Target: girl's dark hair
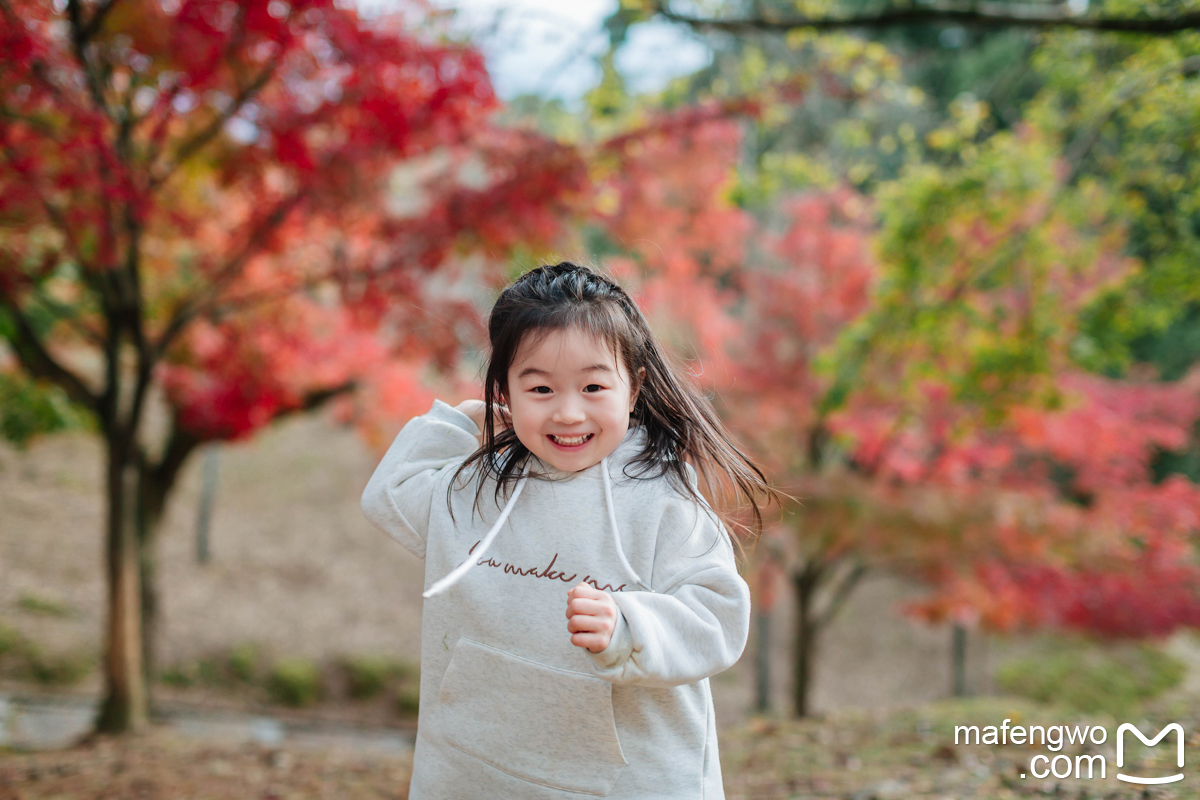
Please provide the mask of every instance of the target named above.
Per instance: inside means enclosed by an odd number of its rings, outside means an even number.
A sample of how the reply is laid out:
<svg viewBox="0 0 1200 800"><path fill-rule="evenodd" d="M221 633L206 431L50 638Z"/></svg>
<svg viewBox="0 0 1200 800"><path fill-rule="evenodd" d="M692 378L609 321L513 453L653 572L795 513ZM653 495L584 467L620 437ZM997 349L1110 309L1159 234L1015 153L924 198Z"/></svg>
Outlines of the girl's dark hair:
<svg viewBox="0 0 1200 800"><path fill-rule="evenodd" d="M533 337L527 344L535 347L548 333L573 327L608 343L627 370L637 398L630 420L644 427L647 441L641 453L626 466L639 465L635 477L669 475L679 489L704 506L707 501L691 487L684 464L686 460L702 476L709 493L713 493L713 472L747 500L754 513L754 533L761 532L762 518L756 495L780 502L781 494L770 487L760 470L735 445L710 404L660 347L640 309L617 283L591 269L567 261L527 272L501 293L491 312L488 327L491 350L484 383L485 408L482 446L462 463L451 480L446 499L453 518L450 491L464 470L475 464L484 477L495 478L495 501L517 481L531 452L518 439L511 426L495 431L494 414L501 413L509 424L507 414L499 410L501 397L508 397L508 372L527 334ZM477 510L485 480L477 480L475 506ZM722 514L722 519L733 527L747 528ZM645 368L645 376L639 382L639 369Z"/></svg>

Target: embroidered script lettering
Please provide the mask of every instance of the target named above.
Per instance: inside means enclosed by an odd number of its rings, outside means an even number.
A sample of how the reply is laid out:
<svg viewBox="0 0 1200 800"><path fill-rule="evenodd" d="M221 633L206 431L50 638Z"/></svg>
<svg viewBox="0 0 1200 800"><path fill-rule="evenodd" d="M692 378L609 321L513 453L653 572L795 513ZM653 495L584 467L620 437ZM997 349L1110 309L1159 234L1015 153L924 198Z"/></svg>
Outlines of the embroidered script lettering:
<svg viewBox="0 0 1200 800"><path fill-rule="evenodd" d="M532 567L522 567L506 562L501 562L489 557L478 561L476 565L500 568L505 573L519 576L561 581L569 583L576 579L579 573L573 573L569 576L563 571L553 569L558 557L556 552L548 564L544 568ZM597 580L588 575L582 580L600 591L622 591L627 584L622 584L614 588L611 584L606 583L602 587ZM468 557L472 554L481 541L480 539L468 550Z"/></svg>

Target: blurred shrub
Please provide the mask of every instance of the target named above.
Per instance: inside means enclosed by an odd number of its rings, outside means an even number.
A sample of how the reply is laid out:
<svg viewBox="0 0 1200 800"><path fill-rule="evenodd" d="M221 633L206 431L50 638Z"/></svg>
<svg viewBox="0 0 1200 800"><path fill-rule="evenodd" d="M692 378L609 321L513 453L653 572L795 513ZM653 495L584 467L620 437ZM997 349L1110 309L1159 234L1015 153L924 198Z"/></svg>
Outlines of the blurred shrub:
<svg viewBox="0 0 1200 800"><path fill-rule="evenodd" d="M288 705L297 707L311 704L319 698L321 690L321 673L318 667L307 659L300 657L287 657L276 661L270 671L267 687L272 700Z"/></svg>
<svg viewBox="0 0 1200 800"><path fill-rule="evenodd" d="M227 652L218 652L189 663L179 663L168 666L160 674L160 680L165 684L180 688L185 688L198 685L207 687L228 689L239 683L257 685L261 683L262 663L261 649L254 643L248 642L237 645Z"/></svg>
<svg viewBox="0 0 1200 800"><path fill-rule="evenodd" d="M198 682L198 678L195 667L189 667L185 665L173 665L162 670L160 675L160 679L164 684L178 688L187 688L194 685Z"/></svg>
<svg viewBox="0 0 1200 800"><path fill-rule="evenodd" d="M25 447L35 436L70 428L86 428L90 425L86 415L73 406L63 390L46 382L31 381L21 373L0 372L0 437L19 447Z"/></svg>
<svg viewBox="0 0 1200 800"><path fill-rule="evenodd" d="M395 705L397 712L404 716L416 716L419 711L419 682L411 682L398 689L395 695Z"/></svg>
<svg viewBox="0 0 1200 800"><path fill-rule="evenodd" d="M76 684L88 675L96 664L96 660L93 654L81 651L56 654L45 654L34 648L27 655L27 671L35 681L45 685L64 686Z"/></svg>
<svg viewBox="0 0 1200 800"><path fill-rule="evenodd" d="M23 637L16 631L10 627L0 622L0 661L4 660L6 656L20 652L24 642Z"/></svg>
<svg viewBox="0 0 1200 800"><path fill-rule="evenodd" d="M0 664L5 674L47 685L63 686L77 683L89 674L97 662L96 655L87 651L76 651L64 653L46 653L38 645L12 628L0 623Z"/></svg>
<svg viewBox="0 0 1200 800"><path fill-rule="evenodd" d="M242 643L233 648L229 657L229 668L233 678L244 683L255 683L259 676L260 653L258 646L252 643Z"/></svg>
<svg viewBox="0 0 1200 800"><path fill-rule="evenodd" d="M230 682L227 670L217 658L201 658L195 664L195 675L198 683L212 687L223 687L228 686Z"/></svg>
<svg viewBox="0 0 1200 800"><path fill-rule="evenodd" d="M1060 644L1058 651L1010 661L997 671L997 684L1007 692L1041 702L1064 704L1084 712L1108 712L1118 716L1127 713L1140 702L1150 699L1179 684L1186 672L1186 666L1158 648L1145 644L1106 648L1088 647L1085 643L1068 641Z"/></svg>
<svg viewBox="0 0 1200 800"><path fill-rule="evenodd" d="M405 680L415 672L409 664L393 657L381 655L347 656L342 663L347 675L348 694L353 698L362 699L373 697L382 693L393 680Z"/></svg>

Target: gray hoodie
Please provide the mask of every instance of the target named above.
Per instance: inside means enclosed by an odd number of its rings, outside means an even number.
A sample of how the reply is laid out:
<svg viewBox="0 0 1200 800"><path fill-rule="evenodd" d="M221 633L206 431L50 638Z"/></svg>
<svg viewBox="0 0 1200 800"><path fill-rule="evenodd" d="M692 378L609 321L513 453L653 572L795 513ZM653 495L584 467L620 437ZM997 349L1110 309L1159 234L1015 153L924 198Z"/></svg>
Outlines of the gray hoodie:
<svg viewBox="0 0 1200 800"><path fill-rule="evenodd" d="M426 598L423 609L420 708L410 796L412 800L525 798L537 800L585 795L643 800L724 798L709 677L731 666L741 656L749 631L750 597L720 523L706 505L698 505L665 478L629 478L622 470L645 444L645 432L636 425L601 463L575 473L562 472L531 454L527 471L549 475L553 481L528 475L495 507L492 479L484 488L478 512L474 508L476 472L465 470L452 495L454 522L447 509L446 491L454 471L477 447L478 426L463 413L437 399L428 414L412 419L399 433L365 488L361 505L367 518L425 561ZM565 615L568 590L581 581L611 593L620 612L610 646L596 654L571 644ZM697 475L686 466L693 487Z"/></svg>

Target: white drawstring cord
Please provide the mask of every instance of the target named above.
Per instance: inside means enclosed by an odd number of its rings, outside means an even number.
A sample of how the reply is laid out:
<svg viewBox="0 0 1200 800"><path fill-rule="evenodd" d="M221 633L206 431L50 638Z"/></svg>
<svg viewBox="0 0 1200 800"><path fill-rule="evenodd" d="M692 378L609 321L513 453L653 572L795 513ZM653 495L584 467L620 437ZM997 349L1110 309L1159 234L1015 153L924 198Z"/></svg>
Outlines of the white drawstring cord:
<svg viewBox="0 0 1200 800"><path fill-rule="evenodd" d="M493 542L509 515L527 480L530 464L527 459L521 478L518 482L513 493L496 521L485 537L477 551L470 554L467 559L423 593L423 598L429 598L441 592L456 582L468 571L481 560Z"/></svg>
<svg viewBox="0 0 1200 800"><path fill-rule="evenodd" d="M473 567L483 559L508 517L526 483L530 469L530 461L527 460L521 477L500 515L477 549L452 571L436 582L422 595L425 599L440 593L455 583ZM611 481L608 468L608 456L601 460L601 471L607 511L617 555L625 571L632 576L637 584L648 591L655 591L643 581L629 563L624 553L616 521L615 510L612 498Z"/></svg>
<svg viewBox="0 0 1200 800"><path fill-rule="evenodd" d="M607 510L617 554L626 572L633 577L636 583L648 591L654 592L652 588L645 584L631 566L624 554L616 521L608 468L608 458L606 455L601 462L601 469Z"/></svg>

